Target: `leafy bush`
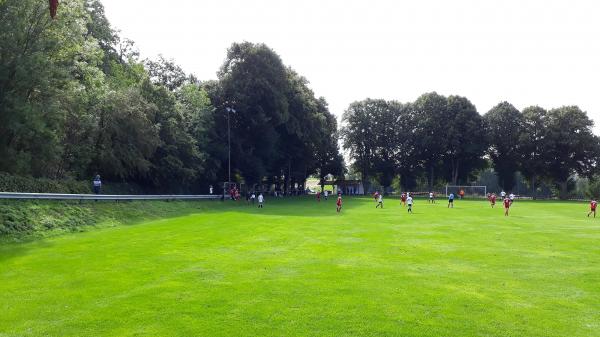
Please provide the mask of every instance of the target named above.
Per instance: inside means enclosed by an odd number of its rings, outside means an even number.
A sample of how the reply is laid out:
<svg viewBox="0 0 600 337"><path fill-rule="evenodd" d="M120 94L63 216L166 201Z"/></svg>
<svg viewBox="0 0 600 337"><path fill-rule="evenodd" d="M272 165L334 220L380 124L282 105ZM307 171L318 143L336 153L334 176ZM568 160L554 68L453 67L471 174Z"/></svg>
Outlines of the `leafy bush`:
<svg viewBox="0 0 600 337"><path fill-rule="evenodd" d="M54 180L43 178L36 178L12 175L0 172L0 192L18 192L41 193L91 193L91 182L78 181L74 180Z"/></svg>

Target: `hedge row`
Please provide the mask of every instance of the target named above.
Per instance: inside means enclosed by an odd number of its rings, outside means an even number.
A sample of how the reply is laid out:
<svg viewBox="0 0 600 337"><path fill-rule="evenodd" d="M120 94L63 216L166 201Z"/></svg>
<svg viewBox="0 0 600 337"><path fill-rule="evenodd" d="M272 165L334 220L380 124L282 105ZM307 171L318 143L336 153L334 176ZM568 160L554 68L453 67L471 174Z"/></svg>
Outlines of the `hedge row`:
<svg viewBox="0 0 600 337"><path fill-rule="evenodd" d="M78 194L91 192L91 182L78 181L74 180L54 180L42 178L36 178L10 175L10 174L0 172L0 192L18 192L41 193L74 193Z"/></svg>
<svg viewBox="0 0 600 337"><path fill-rule="evenodd" d="M56 193L83 194L92 193L92 180L88 181L81 181L65 179L61 180L55 180L44 178L36 178L11 175L0 171L0 192L46 193ZM132 183L121 183L103 182L102 191L103 194L147 194L158 193L155 191L145 189L139 185Z"/></svg>

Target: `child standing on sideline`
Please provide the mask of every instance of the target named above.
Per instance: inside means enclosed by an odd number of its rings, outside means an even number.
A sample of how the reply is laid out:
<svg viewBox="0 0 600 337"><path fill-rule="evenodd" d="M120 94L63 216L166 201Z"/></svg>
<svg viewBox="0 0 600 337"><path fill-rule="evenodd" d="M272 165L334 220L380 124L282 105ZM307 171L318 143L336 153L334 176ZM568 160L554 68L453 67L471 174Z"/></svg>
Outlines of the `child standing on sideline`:
<svg viewBox="0 0 600 337"><path fill-rule="evenodd" d="M100 194L101 186L102 185L100 175L96 175L93 181L93 190L95 194Z"/></svg>
<svg viewBox="0 0 600 337"><path fill-rule="evenodd" d="M262 193L260 193L258 197L258 208L263 208L264 198Z"/></svg>

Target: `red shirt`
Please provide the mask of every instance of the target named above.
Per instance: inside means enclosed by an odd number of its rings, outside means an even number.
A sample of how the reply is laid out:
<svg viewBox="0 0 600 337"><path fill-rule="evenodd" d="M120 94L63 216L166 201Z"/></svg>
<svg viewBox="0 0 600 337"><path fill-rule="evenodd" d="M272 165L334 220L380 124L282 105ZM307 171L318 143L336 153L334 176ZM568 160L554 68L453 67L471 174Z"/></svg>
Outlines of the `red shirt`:
<svg viewBox="0 0 600 337"><path fill-rule="evenodd" d="M339 206L343 205L342 204L342 198L340 197L338 197L336 204Z"/></svg>
<svg viewBox="0 0 600 337"><path fill-rule="evenodd" d="M495 203L496 199L496 197L497 196L493 195L490 197L490 201L494 203Z"/></svg>
<svg viewBox="0 0 600 337"><path fill-rule="evenodd" d="M504 203L504 207L507 208L511 207L510 206L510 199L506 198L505 198L503 202Z"/></svg>
<svg viewBox="0 0 600 337"><path fill-rule="evenodd" d="M594 210L595 210L597 206L597 202L595 201L591 201L590 204L591 209Z"/></svg>

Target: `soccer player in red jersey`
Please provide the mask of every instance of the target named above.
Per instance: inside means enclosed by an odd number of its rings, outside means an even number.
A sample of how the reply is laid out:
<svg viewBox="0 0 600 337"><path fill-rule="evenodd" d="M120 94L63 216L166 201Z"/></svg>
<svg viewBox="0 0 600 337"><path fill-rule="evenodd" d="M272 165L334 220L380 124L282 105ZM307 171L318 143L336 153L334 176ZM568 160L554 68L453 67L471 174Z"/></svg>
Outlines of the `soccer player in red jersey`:
<svg viewBox="0 0 600 337"><path fill-rule="evenodd" d="M493 193L492 193L489 200L490 200L490 204L492 208L494 208L496 200L496 195Z"/></svg>
<svg viewBox="0 0 600 337"><path fill-rule="evenodd" d="M319 203L321 199L321 195L320 192L317 192L316 194L316 198Z"/></svg>
<svg viewBox="0 0 600 337"><path fill-rule="evenodd" d="M597 201L593 197L591 201L590 204L590 211L587 215L588 217L593 213L595 219L596 213Z"/></svg>
<svg viewBox="0 0 600 337"><path fill-rule="evenodd" d="M405 206L407 197L406 193L403 192L401 195L401 205Z"/></svg>
<svg viewBox="0 0 600 337"><path fill-rule="evenodd" d="M507 197L505 197L503 201L504 206L505 210L505 216L508 216L510 205L511 207L511 202L509 198Z"/></svg>
<svg viewBox="0 0 600 337"><path fill-rule="evenodd" d="M338 197L336 202L337 208L336 212L337 210L338 214L341 210L342 206L342 200L341 193L338 193Z"/></svg>

